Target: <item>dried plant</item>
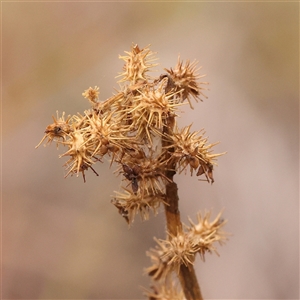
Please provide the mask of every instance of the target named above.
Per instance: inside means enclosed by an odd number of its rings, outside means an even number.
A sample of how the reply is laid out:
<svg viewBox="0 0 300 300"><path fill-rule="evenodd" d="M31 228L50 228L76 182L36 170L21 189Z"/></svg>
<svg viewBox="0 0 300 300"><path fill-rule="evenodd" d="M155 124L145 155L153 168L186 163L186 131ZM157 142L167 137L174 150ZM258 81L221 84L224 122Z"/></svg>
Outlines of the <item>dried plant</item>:
<svg viewBox="0 0 300 300"><path fill-rule="evenodd" d="M130 226L138 213L144 221L148 219L150 210L156 214L160 206L164 207L167 225L166 240L155 239L157 246L146 254L151 258L152 265L145 270L153 282L151 290L144 293L150 299L202 299L199 285L197 281L193 265L197 252L204 261L205 252L217 252L214 244L226 241L226 234L221 230L225 222L221 217L221 212L214 221L210 221L210 212L197 215L197 222L190 221L190 225L182 224L179 211L177 186L173 179L174 174L189 170L191 175L195 174L202 180L214 183L213 170L217 157L223 154L213 154L212 149L215 144L209 144L203 130L192 132L191 125L179 129L176 120L181 106L188 103L192 109L192 100L202 100L205 82L198 81L203 77L198 74L197 62L183 61L179 58L175 68L165 69L166 73L152 79L148 72L157 65L155 55L148 46L142 49L133 44L130 51L120 57L125 63L119 79L120 88L113 96L104 101L99 100L99 87L91 87L82 94L90 103L91 107L82 114L65 117L64 113L53 118L54 123L47 126L44 137L36 147L40 146L45 140L47 145L53 141L67 149L60 157L69 157L65 165L67 176L81 173L85 183L85 172L90 169L98 176L92 165L103 161L104 156L109 158L111 163L118 166L115 172L124 176L125 184L121 192L117 192L111 201Z"/></svg>

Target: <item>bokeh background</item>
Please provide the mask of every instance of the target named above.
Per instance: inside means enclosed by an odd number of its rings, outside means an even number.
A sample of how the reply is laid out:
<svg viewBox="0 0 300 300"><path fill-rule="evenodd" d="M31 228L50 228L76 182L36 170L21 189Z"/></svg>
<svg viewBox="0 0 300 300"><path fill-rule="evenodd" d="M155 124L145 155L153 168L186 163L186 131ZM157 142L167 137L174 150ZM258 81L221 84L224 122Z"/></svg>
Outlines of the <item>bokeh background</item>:
<svg viewBox="0 0 300 300"><path fill-rule="evenodd" d="M197 59L202 67L201 74L207 74L205 81L210 82L207 100L196 105L194 111L185 106L179 122L181 126L193 124L192 130L205 129L210 142L221 141L214 151L228 153L219 159L219 165L215 170L215 183L211 185L186 175L175 176L179 186L181 214L184 222L190 217L194 220L197 211L212 210L212 218L224 207L224 218L229 219L225 229L233 234L226 245L218 248L220 256L208 254L205 262L197 259L195 268L205 299L299 299L299 26L299 3L287 2L198 2L164 2L65 2L2 2L2 290L2 299L143 299L141 286L149 287L149 279L142 270L151 264L145 252L155 245L152 237L164 238L165 227L163 211L145 223L137 219L130 229L110 201L113 191L120 189L121 177L115 178L108 162L96 167L99 177L88 171L86 184L81 177L64 178L63 159L57 159L64 149L56 150L55 146L35 148L56 111L75 114L88 108L89 104L80 94L90 86L99 85L102 100L108 98L118 86L115 77L124 65L118 58L136 42L141 48L151 44L151 49L156 52L160 63L153 75L163 73L163 68L175 67L178 54L184 59Z"/></svg>

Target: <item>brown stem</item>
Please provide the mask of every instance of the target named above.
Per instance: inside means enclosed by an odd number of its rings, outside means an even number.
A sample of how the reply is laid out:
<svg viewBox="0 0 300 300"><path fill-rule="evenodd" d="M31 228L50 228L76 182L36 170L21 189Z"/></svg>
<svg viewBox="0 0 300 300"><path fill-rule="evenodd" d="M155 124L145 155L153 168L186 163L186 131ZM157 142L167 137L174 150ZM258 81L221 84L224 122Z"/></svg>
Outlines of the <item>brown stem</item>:
<svg viewBox="0 0 300 300"><path fill-rule="evenodd" d="M167 229L171 236L177 236L178 233L182 231L182 224L180 219L179 202L178 191L177 184L173 180L174 175L176 174L175 169L176 165L174 163L170 163L167 171L166 169L165 176L171 181L166 184L166 198L165 200L166 204L164 205L167 225ZM193 265L186 266L182 264L179 271L179 280L183 290L185 296L187 300L203 300ZM175 150L169 147L171 142L166 136L172 134L172 126L165 126L164 131L167 135L163 138L162 143L162 147L168 147L169 151L169 154L165 154L170 157L170 153Z"/></svg>
<svg viewBox="0 0 300 300"><path fill-rule="evenodd" d="M203 299L198 282L196 276L195 271L193 266L188 267L184 265L180 265L180 270L179 279L184 293L187 300L193 299L194 300L203 300Z"/></svg>
<svg viewBox="0 0 300 300"><path fill-rule="evenodd" d="M179 203L177 184L174 182L166 184L166 198L165 211L168 231L172 236L176 236L178 232L182 229L182 224L180 218L180 213L178 207L178 201ZM201 294L200 288L197 280L194 268L192 265L188 267L182 264L179 271L179 279L184 293L187 300L202 300L203 298ZM173 175L170 177L166 174L169 179L173 180Z"/></svg>

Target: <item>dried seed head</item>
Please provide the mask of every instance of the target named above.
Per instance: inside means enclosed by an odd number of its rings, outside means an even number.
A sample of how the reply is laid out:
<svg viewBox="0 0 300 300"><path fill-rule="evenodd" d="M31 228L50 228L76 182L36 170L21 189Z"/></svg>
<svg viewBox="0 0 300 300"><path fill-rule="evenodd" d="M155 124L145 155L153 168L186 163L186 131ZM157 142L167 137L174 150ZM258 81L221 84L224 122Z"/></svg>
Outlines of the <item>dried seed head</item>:
<svg viewBox="0 0 300 300"><path fill-rule="evenodd" d="M207 138L204 137L204 131L202 130L194 132L190 132L191 125L179 130L176 126L172 134L167 136L168 139L172 141L167 147L167 149L170 149L171 158L177 165L177 169L180 173L188 167L186 166L190 166L190 171L192 176L194 170L198 170L196 175L199 176L205 174L206 178L209 183L214 181L212 173L213 167L214 162L217 157L225 153L215 154L211 154L211 148L217 144L207 144Z"/></svg>
<svg viewBox="0 0 300 300"><path fill-rule="evenodd" d="M153 88L145 87L144 89L139 91L136 95L131 98L131 103L127 107L122 119L125 124L129 124L135 133L137 138L142 142L147 144L151 147L155 136L161 135L164 126L168 124L170 118L174 118L177 104L173 101L173 93L167 94L160 90L154 90Z"/></svg>
<svg viewBox="0 0 300 300"><path fill-rule="evenodd" d="M202 68L200 67L197 68L198 61L193 61L191 64L189 60L187 60L184 65L183 61L180 61L180 57L178 57L178 62L174 69L170 68L171 69L165 69L168 73L168 77L170 82L168 83L169 87L174 89L175 92L180 91L181 97L182 102L186 100L189 102L191 108L193 108L191 102L191 98L194 98L197 102L199 98L202 102L201 96L208 98L201 92L204 88L199 85L204 84L208 84L207 82L203 82L199 83L199 79L205 76L205 75L200 76L197 72Z"/></svg>
<svg viewBox="0 0 300 300"><path fill-rule="evenodd" d="M166 182L170 182L170 180L165 176L164 172L166 168L165 162L163 160L163 156L158 157L148 156L144 156L142 159L138 157L134 157L130 155L124 155L120 163L120 167L117 171L123 174L127 180L129 180L132 187L133 192L137 192L137 190L141 189L141 191L144 191L149 194L155 194L157 190L164 194Z"/></svg>
<svg viewBox="0 0 300 300"><path fill-rule="evenodd" d="M130 138L126 136L128 128L121 126L115 121L113 117L113 113L109 113L103 114L93 111L92 113L86 112L85 114L86 120L84 125L82 125L82 131L84 135L85 143L92 152L92 156L99 156L101 160L104 155L108 153L113 155L113 160L117 153L121 151L123 148L130 147L132 143L129 143Z"/></svg>
<svg viewBox="0 0 300 300"><path fill-rule="evenodd" d="M157 244L155 248L147 252L147 256L149 256L153 264L145 270L148 275L155 281L160 281L166 283L174 273L178 273L181 265L183 264L189 267L194 264L195 254L197 253L197 249L194 244L189 234L181 231L176 236L170 235L168 240L163 240L154 238Z"/></svg>
<svg viewBox="0 0 300 300"><path fill-rule="evenodd" d="M84 171L91 167L93 163L91 149L85 145L85 141L83 133L79 130L75 130L69 134L69 139L65 142L62 143L69 148L64 154L60 155L60 158L66 156L70 156L70 158L64 165L68 171L65 177L69 175L77 174L78 177L81 172L83 175L83 177L85 180Z"/></svg>
<svg viewBox="0 0 300 300"><path fill-rule="evenodd" d="M84 93L82 93L83 96L90 101L92 105L96 103L97 103L98 98L99 94L99 87L95 86L94 88L90 87L90 88L84 91Z"/></svg>
<svg viewBox="0 0 300 300"><path fill-rule="evenodd" d="M129 225L133 223L136 214L140 214L142 220L149 220L149 212L152 211L155 216L158 212L159 205L164 202L164 195L160 191L156 190L155 193L147 193L146 191L142 191L134 192L128 189L124 188L124 193L116 192L116 196L111 201L119 210L119 211L126 220Z"/></svg>
<svg viewBox="0 0 300 300"><path fill-rule="evenodd" d="M119 82L129 81L132 84L136 84L140 80L145 81L151 78L146 74L149 70L151 68L157 65L152 63L156 59L153 52L147 47L140 49L138 45L133 45L130 52L125 51L126 54L129 54L126 56L120 56L118 57L126 62L123 68L123 72L117 77L121 76L123 77Z"/></svg>
<svg viewBox="0 0 300 300"><path fill-rule="evenodd" d="M47 126L45 131L45 135L39 143L35 148L38 148L43 142L47 137L48 139L46 145L50 144L53 140L57 142L57 147L60 142L65 140L67 135L71 132L73 131L71 124L70 125L71 116L68 116L66 120L64 119L65 113L66 112L63 112L61 117L58 117L58 110L57 113L57 117L52 116L54 123Z"/></svg>
<svg viewBox="0 0 300 300"><path fill-rule="evenodd" d="M197 225L190 220L190 226L185 225L183 230L179 231L176 236L169 234L169 239L167 240L155 239L157 245L155 249L151 249L147 254L151 259L153 265L146 269L147 274L152 277L155 281L160 280L165 281L173 271L178 272L181 264L183 264L188 267L194 264L195 256L198 252L204 261L204 254L207 252L213 252L218 253L213 244L216 242L223 243L226 239L227 234L219 229L226 223L221 217L221 213L216 217L214 221L210 222L209 223L210 213L205 213L204 217L202 217L200 213L197 215L198 221Z"/></svg>
<svg viewBox="0 0 300 300"><path fill-rule="evenodd" d="M221 228L226 224L226 221L221 218L222 212L219 213L215 219L211 223L209 220L212 212L206 212L202 218L201 212L197 214L197 223L195 223L189 218L190 226L185 226L185 231L188 233L196 251L200 254L203 261L205 252L214 252L218 255L217 251L213 244L217 242L222 245L227 239L228 234L224 232Z"/></svg>
<svg viewBox="0 0 300 300"><path fill-rule="evenodd" d="M166 252L163 256L168 259L168 264L173 264L175 268L175 269L179 270L180 265L183 264L186 266L193 265L195 258L195 254L196 250L190 238L186 233L182 232L177 232L179 233L175 236L169 234L169 240L160 240L160 242L165 244L165 248L167 248Z"/></svg>

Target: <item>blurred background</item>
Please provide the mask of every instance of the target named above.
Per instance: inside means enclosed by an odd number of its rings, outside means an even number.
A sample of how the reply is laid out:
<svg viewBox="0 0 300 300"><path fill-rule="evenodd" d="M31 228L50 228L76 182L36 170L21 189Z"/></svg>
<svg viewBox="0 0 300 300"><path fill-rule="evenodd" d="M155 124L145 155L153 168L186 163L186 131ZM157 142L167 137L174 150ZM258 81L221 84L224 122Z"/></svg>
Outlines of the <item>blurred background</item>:
<svg viewBox="0 0 300 300"><path fill-rule="evenodd" d="M141 286L148 287L150 282L142 270L151 264L145 252L155 245L152 237L165 238L164 211L142 223L138 217L130 229L110 201L113 191L119 189L122 178L114 176L108 162L94 166L100 176L96 177L90 170L86 175L87 182L75 177L64 178L63 159L57 159L64 149L56 150L55 144L35 149L56 111L75 114L89 108L89 103L80 94L90 86L100 86L100 99L107 99L118 86L116 76L122 70L123 62L117 56L129 50L133 42L142 48L150 44L153 51L157 52L160 64L152 75L164 73L163 68L175 67L179 53L182 59L198 60L209 84L208 99L196 105L194 111L185 106L179 122L181 127L193 123L192 130L205 129L210 142L221 141L215 148L215 152L229 152L220 158L214 173L215 183L211 185L184 174L175 177L179 187L181 216L185 223L190 216L195 221L197 211L212 210L212 218L224 207L224 218L229 220L224 230L233 233L225 246L217 246L220 256L207 254L205 263L197 257L196 268L203 295L207 299L299 299L299 52L299 3L255 2L144 3L130 2L2 2L2 248L2 299L143 299Z"/></svg>

